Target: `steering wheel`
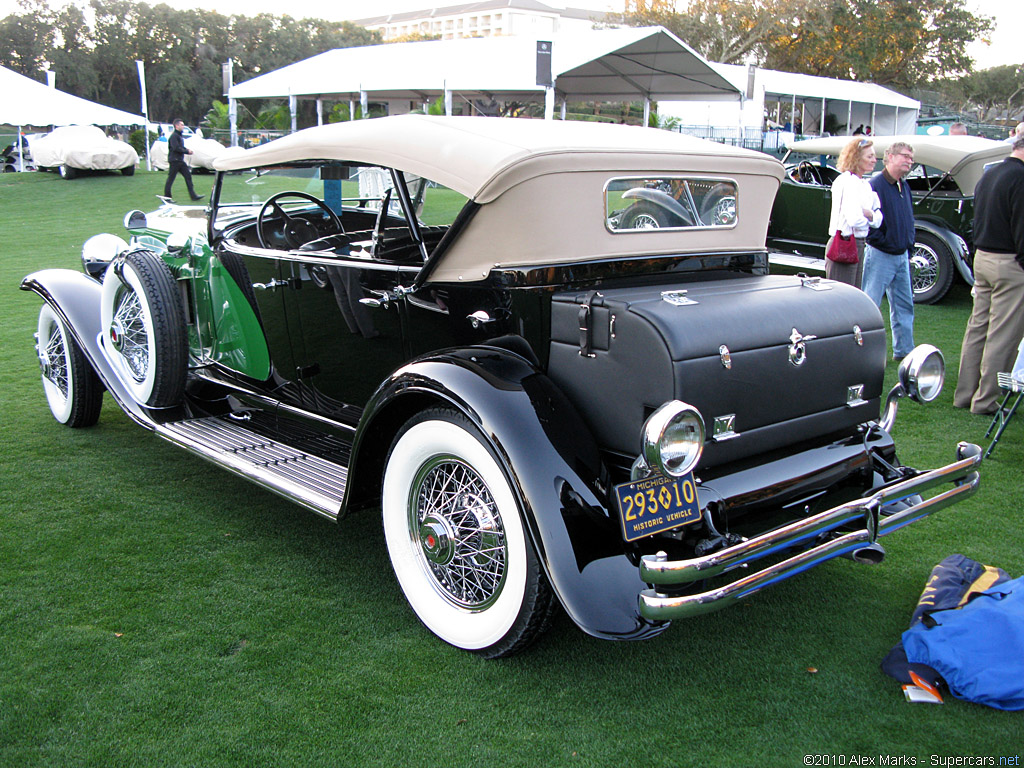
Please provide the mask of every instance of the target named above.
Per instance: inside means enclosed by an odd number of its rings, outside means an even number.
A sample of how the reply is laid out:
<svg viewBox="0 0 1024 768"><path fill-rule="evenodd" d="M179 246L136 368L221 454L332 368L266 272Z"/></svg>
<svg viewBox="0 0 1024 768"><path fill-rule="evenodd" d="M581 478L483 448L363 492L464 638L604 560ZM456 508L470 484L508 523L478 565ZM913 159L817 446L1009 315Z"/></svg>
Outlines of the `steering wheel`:
<svg viewBox="0 0 1024 768"><path fill-rule="evenodd" d="M814 164L806 160L800 162L797 169L797 175L802 183L823 185L818 169Z"/></svg>
<svg viewBox="0 0 1024 768"><path fill-rule="evenodd" d="M264 203L258 214L256 232L261 248L279 248L282 237L288 249L297 249L304 243L327 235L344 233L344 229L340 219L334 211L323 201L310 194L294 191L285 191L272 196ZM299 216L289 215L280 203L283 198L296 198L313 203L323 211L330 223L331 231L322 231L309 221ZM272 221L276 222L279 218L284 222L280 233L270 230L267 224Z"/></svg>

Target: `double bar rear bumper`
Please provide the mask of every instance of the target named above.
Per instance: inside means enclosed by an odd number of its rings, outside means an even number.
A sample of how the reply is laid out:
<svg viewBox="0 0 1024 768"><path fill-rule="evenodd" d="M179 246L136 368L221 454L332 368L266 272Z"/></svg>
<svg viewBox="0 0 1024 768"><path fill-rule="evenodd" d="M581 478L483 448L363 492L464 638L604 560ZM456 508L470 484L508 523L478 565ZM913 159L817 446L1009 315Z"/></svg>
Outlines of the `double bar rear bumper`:
<svg viewBox="0 0 1024 768"><path fill-rule="evenodd" d="M963 442L957 445L957 461L882 488L869 496L843 504L705 556L685 560L669 561L663 553L643 557L640 567L641 580L656 586L640 593L640 613L648 619L663 620L688 617L721 609L770 585L788 578L828 560L868 546L877 539L972 495L979 485L978 468L982 459L981 447ZM657 591L657 585L680 585L714 577L776 553L805 545L859 520L863 520L864 528L833 536L826 541L763 569L749 574L721 587L704 592L680 596L666 595ZM909 499L927 490L949 482L952 487L926 500ZM892 514L881 514L885 504L905 500L908 506Z"/></svg>

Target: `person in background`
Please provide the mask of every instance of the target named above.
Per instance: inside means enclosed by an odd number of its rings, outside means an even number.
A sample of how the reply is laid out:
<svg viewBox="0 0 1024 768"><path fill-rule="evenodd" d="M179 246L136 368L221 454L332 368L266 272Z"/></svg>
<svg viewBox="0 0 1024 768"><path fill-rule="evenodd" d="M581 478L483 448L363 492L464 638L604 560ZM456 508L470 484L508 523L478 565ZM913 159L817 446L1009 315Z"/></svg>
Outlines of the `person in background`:
<svg viewBox="0 0 1024 768"><path fill-rule="evenodd" d="M950 127L949 131L949 135L953 136L958 135L968 135L967 127L964 123L960 122L954 122Z"/></svg>
<svg viewBox="0 0 1024 768"><path fill-rule="evenodd" d="M1009 132L1009 137L1005 141L1012 145L1016 140L1020 136L1024 135L1024 122L1022 122L1017 124L1017 126Z"/></svg>
<svg viewBox="0 0 1024 768"><path fill-rule="evenodd" d="M883 171L871 180L870 185L879 197L883 219L879 227L870 231L866 242L862 290L880 307L883 294L888 298L893 339L893 358L898 361L911 352L914 346L913 335L914 306L910 276L909 253L915 243L915 224L909 187L903 180L913 165L914 149L909 143L897 141L885 150Z"/></svg>
<svg viewBox="0 0 1024 768"><path fill-rule="evenodd" d="M172 198L172 185L179 172L184 178L191 200L196 201L203 198L195 193L190 168L184 160L185 155L193 154L193 151L185 147L183 134L184 122L180 118L173 121L174 131L168 139L168 162L169 166L167 179L165 183L164 197Z"/></svg>
<svg viewBox="0 0 1024 768"><path fill-rule="evenodd" d="M954 406L979 414L991 414L997 411L1000 394L997 373L1011 371L1024 330L1024 131L1015 140L1010 156L984 173L975 190L974 238L975 244L973 306L962 344L957 386L954 395Z"/></svg>
<svg viewBox="0 0 1024 768"><path fill-rule="evenodd" d="M865 177L874 170L877 158L872 139L854 138L844 147L837 160L837 169L843 172L832 184L831 214L829 224L830 241L838 229L844 236L855 235L859 260L856 264L840 263L826 259L826 277L860 288L863 276L865 239L870 228L878 228L883 221L878 197Z"/></svg>

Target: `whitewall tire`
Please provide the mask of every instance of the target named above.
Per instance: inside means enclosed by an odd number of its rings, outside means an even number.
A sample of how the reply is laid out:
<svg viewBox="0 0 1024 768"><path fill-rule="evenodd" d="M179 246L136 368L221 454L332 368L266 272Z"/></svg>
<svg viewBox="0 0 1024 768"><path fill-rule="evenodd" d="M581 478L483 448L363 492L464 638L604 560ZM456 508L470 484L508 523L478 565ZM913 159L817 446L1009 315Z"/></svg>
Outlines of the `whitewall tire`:
<svg viewBox="0 0 1024 768"><path fill-rule="evenodd" d="M140 250L127 253L122 260L115 260L104 274L101 304L101 318L104 348L113 367L135 400L150 407L163 407L177 405L183 398L188 351L182 301L174 278L166 264L150 251Z"/></svg>
<svg viewBox="0 0 1024 768"><path fill-rule="evenodd" d="M94 425L98 419L102 405L103 385L65 325L50 305L44 304L40 310L36 340L36 345L42 376L42 384L50 410L57 421L70 427L86 427Z"/></svg>
<svg viewBox="0 0 1024 768"><path fill-rule="evenodd" d="M409 420L393 444L385 468L382 504L385 539L391 562L400 586L414 612L429 630L451 645L492 658L510 655L524 648L549 626L555 601L525 532L518 502L502 469L464 415L448 409L434 409Z"/></svg>

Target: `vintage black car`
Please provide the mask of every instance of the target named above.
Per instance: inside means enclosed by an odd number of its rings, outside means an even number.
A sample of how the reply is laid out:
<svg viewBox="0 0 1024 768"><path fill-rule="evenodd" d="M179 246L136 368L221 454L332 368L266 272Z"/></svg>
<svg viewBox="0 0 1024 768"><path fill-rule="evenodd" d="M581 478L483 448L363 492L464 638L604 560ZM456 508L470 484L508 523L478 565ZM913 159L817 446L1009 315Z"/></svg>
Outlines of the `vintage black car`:
<svg viewBox="0 0 1024 768"><path fill-rule="evenodd" d="M872 137L879 158L893 141L906 141L914 147L916 163L906 178L912 193L917 236L911 260L911 276L915 302L928 304L940 301L947 294L956 274L973 286L973 199L975 186L987 166L999 161L1009 153L1009 144L979 137L914 135ZM831 184L840 173L832 163L852 137L836 136L794 142L783 159L787 172L772 210L767 239L772 263L793 266L806 271L824 271L824 253L829 235L828 228L831 209Z"/></svg>
<svg viewBox="0 0 1024 768"><path fill-rule="evenodd" d="M131 242L109 233L89 239L83 250L84 273L48 269L25 277L22 287L43 297L36 344L46 396L56 420L74 428L96 423L104 390L133 419L159 436L335 521L356 510L381 508L386 544L397 580L416 616L443 641L491 657L514 654L545 630L559 604L582 630L603 638L632 639L655 635L673 619L718 609L840 554L875 563L883 555L877 539L975 492L981 451L970 443L951 447L951 464L925 473L899 464L890 431L901 395L927 402L940 391L945 369L938 349L921 346L899 366L900 384L885 395L886 334L877 308L857 289L813 277L769 275L764 243L768 214L784 168L771 157L650 129L556 121L399 116L308 129L254 149L222 154L208 209L172 206L126 216ZM638 209L652 190L672 195L686 215L677 225L648 228Z"/></svg>

